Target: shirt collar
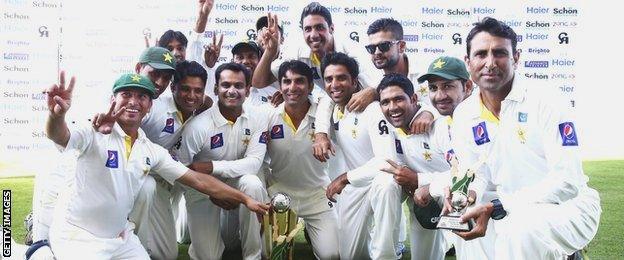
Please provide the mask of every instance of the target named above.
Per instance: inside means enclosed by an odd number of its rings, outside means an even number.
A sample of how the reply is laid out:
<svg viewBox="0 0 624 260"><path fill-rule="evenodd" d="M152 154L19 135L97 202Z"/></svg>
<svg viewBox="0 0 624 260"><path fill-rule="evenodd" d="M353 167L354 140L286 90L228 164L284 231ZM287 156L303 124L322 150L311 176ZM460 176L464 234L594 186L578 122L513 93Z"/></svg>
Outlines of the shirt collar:
<svg viewBox="0 0 624 260"><path fill-rule="evenodd" d="M123 138L126 136L128 136L118 123L115 123L113 127L113 129L112 133L113 133ZM145 141L146 139L146 137L144 131L140 128L138 128L138 135L136 141Z"/></svg>
<svg viewBox="0 0 624 260"><path fill-rule="evenodd" d="M219 127L230 124L232 123L226 119L221 113L218 104L216 104L211 108L209 110L212 115L213 120L215 127ZM245 105L243 105L243 111L242 113L237 120L241 118L243 118L248 119L248 115L246 112Z"/></svg>
<svg viewBox="0 0 624 260"><path fill-rule="evenodd" d="M316 108L318 104L315 102L314 102L312 97L311 94L308 98L311 104L306 114L306 117L315 118L315 114ZM285 111L285 106L283 102L276 108L278 112L282 117L286 112Z"/></svg>

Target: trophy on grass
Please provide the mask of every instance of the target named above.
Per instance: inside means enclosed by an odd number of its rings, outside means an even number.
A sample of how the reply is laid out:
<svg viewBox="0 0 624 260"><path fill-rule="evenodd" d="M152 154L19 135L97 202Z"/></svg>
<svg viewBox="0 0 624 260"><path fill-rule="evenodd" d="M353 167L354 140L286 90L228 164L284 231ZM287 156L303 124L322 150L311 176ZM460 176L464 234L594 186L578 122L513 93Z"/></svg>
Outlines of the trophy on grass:
<svg viewBox="0 0 624 260"><path fill-rule="evenodd" d="M486 158L482 157L473 166L464 171L459 170L457 158L453 157L451 160L451 168L452 184L450 188L451 196L451 203L452 211L447 215L441 215L436 228L463 231L470 231L473 226L473 219L461 224L460 217L465 211L469 203L468 196L468 185L474 180L476 171L484 162Z"/></svg>
<svg viewBox="0 0 624 260"><path fill-rule="evenodd" d="M303 227L303 220L299 220L295 212L290 207L291 197L285 193L277 192L271 198L271 208L268 215L264 215L263 218L262 223L264 235L264 253L272 260L278 260L293 259L294 253L293 247L294 243L294 237Z"/></svg>

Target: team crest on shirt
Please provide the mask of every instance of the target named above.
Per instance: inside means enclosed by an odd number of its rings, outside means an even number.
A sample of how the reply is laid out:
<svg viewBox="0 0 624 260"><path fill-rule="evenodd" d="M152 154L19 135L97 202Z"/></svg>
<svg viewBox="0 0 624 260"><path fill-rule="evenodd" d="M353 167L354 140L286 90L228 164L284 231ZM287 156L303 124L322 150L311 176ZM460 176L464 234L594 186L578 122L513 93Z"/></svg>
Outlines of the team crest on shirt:
<svg viewBox="0 0 624 260"><path fill-rule="evenodd" d="M518 112L518 122L524 123L527 122L528 116L528 114L523 112Z"/></svg>
<svg viewBox="0 0 624 260"><path fill-rule="evenodd" d="M559 130L562 140L562 146L578 146L578 142L576 133L573 122L565 122L560 124L559 125Z"/></svg>
<svg viewBox="0 0 624 260"><path fill-rule="evenodd" d="M430 149L429 145L427 145L429 144L425 142L421 143L423 144L423 148L426 149Z"/></svg>
<svg viewBox="0 0 624 260"><path fill-rule="evenodd" d="M259 139L259 143L264 143L265 145L268 141L268 135L269 137L268 131L263 131Z"/></svg>
<svg viewBox="0 0 624 260"><path fill-rule="evenodd" d="M165 126L162 130L162 132L164 132L168 133L173 134L174 130L174 118L169 118L166 120L166 124Z"/></svg>
<svg viewBox="0 0 624 260"><path fill-rule="evenodd" d="M267 101L268 103L268 98L264 96L261 96L261 101L266 103Z"/></svg>
<svg viewBox="0 0 624 260"><path fill-rule="evenodd" d="M455 156L454 150L452 149L448 150L445 154L445 159L449 165L451 165L451 161Z"/></svg>
<svg viewBox="0 0 624 260"><path fill-rule="evenodd" d="M472 128L475 144L480 145L490 142L485 122L480 122L480 123L473 127Z"/></svg>
<svg viewBox="0 0 624 260"><path fill-rule="evenodd" d="M245 128L245 135L251 135L251 132L249 128Z"/></svg>
<svg viewBox="0 0 624 260"><path fill-rule="evenodd" d="M274 125L271 129L271 139L280 139L284 138L284 134L283 125L279 124L281 125Z"/></svg>
<svg viewBox="0 0 624 260"><path fill-rule="evenodd" d="M213 149L217 148L222 147L224 143L223 138L222 132L218 134L211 137L211 142L210 146L212 150Z"/></svg>
<svg viewBox="0 0 624 260"><path fill-rule="evenodd" d="M402 146L400 140L396 139L395 140L395 144L396 152L399 154L403 154L403 151Z"/></svg>
<svg viewBox="0 0 624 260"><path fill-rule="evenodd" d="M105 166L109 168L118 168L118 151L114 150L108 150L107 155L107 160Z"/></svg>

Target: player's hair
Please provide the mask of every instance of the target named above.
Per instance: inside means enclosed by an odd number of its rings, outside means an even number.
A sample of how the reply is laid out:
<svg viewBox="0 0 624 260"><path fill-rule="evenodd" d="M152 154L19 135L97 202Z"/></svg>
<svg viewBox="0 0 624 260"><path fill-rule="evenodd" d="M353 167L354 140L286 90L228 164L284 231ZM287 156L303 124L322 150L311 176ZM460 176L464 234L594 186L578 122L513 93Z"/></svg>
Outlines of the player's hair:
<svg viewBox="0 0 624 260"><path fill-rule="evenodd" d="M229 63L224 63L217 67L217 68L215 72L215 80L216 84L218 84L220 79L220 75L223 71L228 70L230 70L236 72L243 72L243 73L245 77L245 85L248 86L251 84L251 71L244 66L244 65L232 62L227 62Z"/></svg>
<svg viewBox="0 0 624 260"><path fill-rule="evenodd" d="M395 73L391 73L384 76L377 88L378 95L385 89L392 86L396 86L400 88L409 96L413 96L414 92L414 88L412 82L405 76L401 74Z"/></svg>
<svg viewBox="0 0 624 260"><path fill-rule="evenodd" d="M313 2L309 4L302 10L300 21L300 27L303 28L303 19L309 15L319 15L323 17L329 26L333 25L331 14L328 9L319 3L317 2Z"/></svg>
<svg viewBox="0 0 624 260"><path fill-rule="evenodd" d="M166 30L163 34L159 39L158 44L159 47L167 48L167 46L171 41L176 40L180 42L184 47L187 47L188 40L182 32L178 31L170 30Z"/></svg>
<svg viewBox="0 0 624 260"><path fill-rule="evenodd" d="M177 63L175 73L173 79L173 85L179 84L184 78L189 77L199 77L202 81L205 86L207 79L207 73L205 69L198 63L194 61L183 61Z"/></svg>
<svg viewBox="0 0 624 260"><path fill-rule="evenodd" d="M306 64L305 63L298 60L290 60L282 63L279 68L278 73L278 81L281 86L281 81L284 77L286 73L286 72L291 71L291 72L305 76L308 82L308 84L313 84L313 73L311 68Z"/></svg>
<svg viewBox="0 0 624 260"><path fill-rule="evenodd" d="M474 36L480 32L486 32L494 36L505 38L510 40L512 45L512 50L513 54L517 53L516 45L517 47L517 35L513 29L504 23L494 18L489 17L485 17L479 22L473 24L474 26L469 33L466 41L467 55L470 55L471 45L471 41L474 37Z"/></svg>
<svg viewBox="0 0 624 260"><path fill-rule="evenodd" d="M397 40L403 40L403 28L401 24L397 21L391 18L382 18L375 21L368 27L367 34L368 35L374 34L381 31L386 31L391 32L394 39Z"/></svg>
<svg viewBox="0 0 624 260"><path fill-rule="evenodd" d="M339 52L333 52L325 55L322 61L321 66L321 71L323 76L327 66L332 65L342 65L346 67L350 75L353 80L357 79L359 72L359 66L356 60L343 53Z"/></svg>

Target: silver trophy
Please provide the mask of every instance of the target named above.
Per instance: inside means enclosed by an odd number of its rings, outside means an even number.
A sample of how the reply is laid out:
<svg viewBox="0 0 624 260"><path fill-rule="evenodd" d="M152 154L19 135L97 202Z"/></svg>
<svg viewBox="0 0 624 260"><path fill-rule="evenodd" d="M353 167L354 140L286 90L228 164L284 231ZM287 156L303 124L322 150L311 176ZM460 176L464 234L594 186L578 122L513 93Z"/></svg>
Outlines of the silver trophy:
<svg viewBox="0 0 624 260"><path fill-rule="evenodd" d="M264 254L272 260L289 259L293 259L294 255L293 247L294 237L303 227L303 220L299 220L295 212L290 208L291 198L288 194L281 192L276 192L271 198L270 202L271 208L268 215L264 215L262 221L264 236L264 240L265 244L264 249Z"/></svg>
<svg viewBox="0 0 624 260"><path fill-rule="evenodd" d="M451 203L452 211L447 215L440 216L437 227L441 229L445 229L461 231L469 231L472 229L474 221L470 220L464 223L460 222L460 217L465 211L469 203L468 198L468 186L474 179L476 171L485 160L483 157L474 165L465 171L459 171L457 159L454 156L451 160L451 166L452 184L450 188L451 196Z"/></svg>

